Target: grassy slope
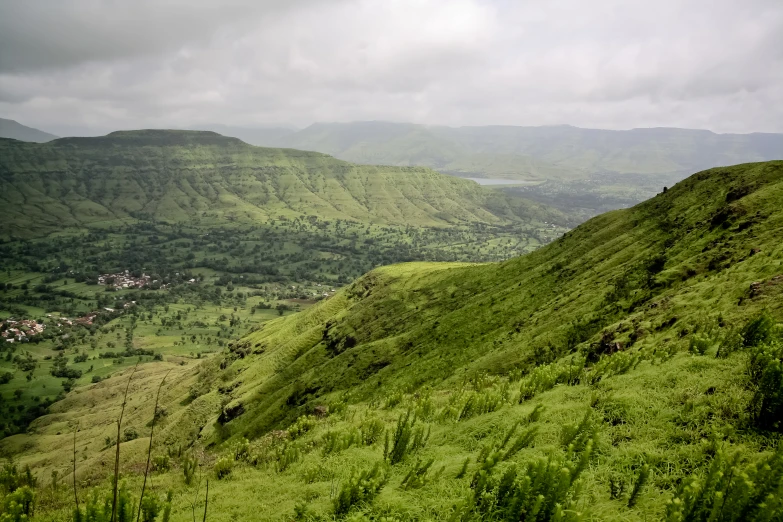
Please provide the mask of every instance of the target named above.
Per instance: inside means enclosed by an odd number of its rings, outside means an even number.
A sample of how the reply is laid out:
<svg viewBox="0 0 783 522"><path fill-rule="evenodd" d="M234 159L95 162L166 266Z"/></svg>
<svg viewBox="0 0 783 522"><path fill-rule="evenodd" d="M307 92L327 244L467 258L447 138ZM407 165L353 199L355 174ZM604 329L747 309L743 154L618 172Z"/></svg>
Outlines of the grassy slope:
<svg viewBox="0 0 783 522"><path fill-rule="evenodd" d="M554 243L531 254L502 263L482 265L410 264L376 269L330 299L300 314L268 323L222 357L193 370L181 369L172 377L163 402L170 411L157 440L170 444L191 441L199 431L202 443L243 435L253 438L285 426L317 404L350 402L349 408L322 421L302 440L302 459L280 474L267 467L239 467L228 481L210 482L212 520L289 518L297 501L306 500L314 511L327 513L331 491L357 466L365 468L383 456L378 444L323 457L319 449L328 430L353 430L367 414L381 418L389 428L401 409L431 400L435 413L428 417L433 433L421 457L436 459L434 469L445 468L422 489L404 491L397 486L414 461L392 467L390 483L368 509L404 518L447 518L453 505L468 494L474 463L465 479L453 479L466 457L474 458L482 446L502 438L505 429L541 404L546 407L534 444L513 459L522 464L537 456L563 454L559 441L564 427L592 411L597 432L597 453L585 475L579 509L600 520L647 520L662 516L665 501L683 478L702 472L709 461L709 434L718 429L723 446L753 460L774 441L746 428L744 421L749 394L742 352L725 359L686 353L693 331L713 326L723 333L765 308L781 320L783 253L779 232L783 227L783 161L709 170L695 175L666 192L632 209L612 212L593 219ZM10 437L2 446L43 469L67 468L67 429L103 396L108 408L118 405L121 379L111 380L69 395L53 414L39 420L32 435ZM517 380L537 364L569 360L573 346L589 351L601 337L623 343L624 352L602 358L577 385L556 387L518 405ZM100 450L102 438L111 435L111 423L104 415L77 438L87 474L106 475L112 452ZM635 509L609 497L609 478L619 475L628 487L642 461L652 466L651 480ZM457 422L449 411L459 411L469 394L500 393L509 382L509 399L496 411ZM132 397L134 422L141 427L152 388L139 387ZM126 443L128 472L142 458L143 442ZM173 520L190 519L190 497L177 496ZM181 480L174 471L157 479L158 488L173 486L184 495ZM214 388L187 405L188 387L197 382ZM226 424L214 423L220 410L238 412L240 403L245 411ZM605 366L633 358L628 373ZM652 269L650 261L664 253L665 265ZM760 291L749 293L750 283L760 281ZM485 372L499 377L478 378Z"/></svg>
<svg viewBox="0 0 783 522"><path fill-rule="evenodd" d="M209 132L181 131L134 131L113 133L101 138L65 138L41 145L0 139L0 185L5 203L0 210L0 236L31 237L60 228L122 223L140 218L214 226L231 222L262 223L274 218L316 215L322 219L344 219L383 224L439 226L454 222L508 223L507 218L554 220L558 215L532 203L511 203L471 182L446 177L425 168L405 168L356 166L319 153L255 147Z"/></svg>
<svg viewBox="0 0 783 522"><path fill-rule="evenodd" d="M717 165L728 165L742 162L780 159L783 136L778 134L720 135L705 131L682 129L637 129L626 131L583 129L567 126L535 127L518 127L504 126L451 128L380 122L357 122L342 124L317 124L279 139L274 143L328 153L349 161L372 164L423 165L447 172L470 176L515 178L536 180L545 179L582 179L592 174L609 172L624 173L655 174L692 172Z"/></svg>

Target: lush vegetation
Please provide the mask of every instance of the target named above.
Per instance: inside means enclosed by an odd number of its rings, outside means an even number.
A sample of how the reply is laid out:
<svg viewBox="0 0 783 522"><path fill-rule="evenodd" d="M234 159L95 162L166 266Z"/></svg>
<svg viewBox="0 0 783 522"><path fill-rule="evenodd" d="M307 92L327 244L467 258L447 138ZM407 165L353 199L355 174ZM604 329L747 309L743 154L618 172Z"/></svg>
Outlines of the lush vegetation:
<svg viewBox="0 0 783 522"><path fill-rule="evenodd" d="M783 515L783 454L781 448L783 312L783 209L783 161L709 170L693 176L639 206L599 216L531 254L495 264L413 263L375 269L329 298L299 313L265 323L200 364L182 366L173 361L143 366L70 393L25 433L4 439L2 449L32 470L33 487L17 482L7 490L5 514L21 513L24 499L34 493L36 515L48 520L73 520L74 499L108 498L116 447L121 449L120 482L138 507L148 452L159 465L146 489L162 518L189 521L207 511L208 520L422 520L779 520ZM165 414L158 413L155 394L165 376L159 403ZM116 440L121 428L138 436ZM146 439L156 418L154 445ZM76 482L61 479L75 472Z"/></svg>
<svg viewBox="0 0 783 522"><path fill-rule="evenodd" d="M0 409L4 414L0 434L18 433L72 387L102 379L138 360L211 354L266 320L334 294L334 290L377 266L416 260L477 262L502 260L535 249L557 237L569 223L561 213L420 168L378 168L352 165L318 153L260 148L210 132L174 131L116 132L101 138L65 138L42 144L0 139L0 178L5 204L0 207L0 318L29 319L46 326L44 333L2 345ZM127 272L129 278L150 277L143 290L100 283Z"/></svg>

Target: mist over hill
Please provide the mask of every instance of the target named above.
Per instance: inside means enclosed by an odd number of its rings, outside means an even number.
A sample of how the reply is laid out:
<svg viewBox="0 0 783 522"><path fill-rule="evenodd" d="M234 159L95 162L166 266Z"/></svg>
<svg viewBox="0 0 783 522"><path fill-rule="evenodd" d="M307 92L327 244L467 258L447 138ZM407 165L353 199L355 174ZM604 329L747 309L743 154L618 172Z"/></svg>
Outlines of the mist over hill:
<svg viewBox="0 0 783 522"><path fill-rule="evenodd" d="M29 142L47 142L58 138L58 136L33 128L25 126L13 120L0 118L0 138L6 138Z"/></svg>
<svg viewBox="0 0 783 522"><path fill-rule="evenodd" d="M763 161L783 158L783 134L716 134L710 131L672 128L653 128L616 131L580 128L566 125L534 127L498 126L452 127L383 122L355 122L351 123L319 123L267 143L323 152L348 161L367 164L410 165L427 166L443 172L470 177L493 177L532 180L557 180L586 179L598 174L676 175L681 179L693 172L712 167L754 161Z"/></svg>

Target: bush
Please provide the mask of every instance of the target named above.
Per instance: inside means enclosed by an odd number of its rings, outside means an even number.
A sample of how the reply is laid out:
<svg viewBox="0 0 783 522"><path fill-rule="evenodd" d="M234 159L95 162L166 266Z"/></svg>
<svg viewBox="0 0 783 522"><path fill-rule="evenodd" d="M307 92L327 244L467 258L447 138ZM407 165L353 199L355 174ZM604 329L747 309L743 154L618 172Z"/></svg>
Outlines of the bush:
<svg viewBox="0 0 783 522"><path fill-rule="evenodd" d="M152 470L159 472L165 472L169 471L170 467L170 458L166 455L157 455L152 460Z"/></svg>
<svg viewBox="0 0 783 522"><path fill-rule="evenodd" d="M94 383L98 383L102 381L102 378L98 375L93 375L91 379L91 381L94 385Z"/></svg>
<svg viewBox="0 0 783 522"><path fill-rule="evenodd" d="M763 312L749 321L742 329L740 333L744 347L755 347L772 341L774 336L774 328L775 324L773 320L767 312Z"/></svg>
<svg viewBox="0 0 783 522"><path fill-rule="evenodd" d="M33 515L33 511L35 495L33 490L28 486L22 486L4 497L2 501L3 513L0 517L0 522L23 522L28 520Z"/></svg>
<svg viewBox="0 0 783 522"><path fill-rule="evenodd" d="M234 464L235 460L230 456L225 456L220 458L215 462L214 469L217 479L221 480L229 476L233 469Z"/></svg>
<svg viewBox="0 0 783 522"><path fill-rule="evenodd" d="M749 521L770 521L783 519L783 496L779 494L783 485L783 445L775 453L759 462L742 467L739 452L732 457L728 457L721 451L717 452L705 477L685 481L673 498L667 503L666 522L697 521L734 522Z"/></svg>
<svg viewBox="0 0 783 522"><path fill-rule="evenodd" d="M458 520L504 520L511 521L578 520L578 513L573 510L579 493L580 485L578 477L585 468L592 453L592 440L587 443L582 451L569 453L570 458L562 459L553 456L547 459L539 459L519 470L516 466L511 466L499 477L494 474L497 465L500 461L499 452L495 452L484 458L473 478L471 485L473 491L461 506Z"/></svg>
<svg viewBox="0 0 783 522"><path fill-rule="evenodd" d="M395 431L391 437L386 433L384 453L384 459L393 465L403 461L407 455L413 453L425 446L430 434L429 427L425 435L424 428L420 426L415 427L416 421L415 417L411 418L411 412L409 411L399 417Z"/></svg>
<svg viewBox="0 0 783 522"><path fill-rule="evenodd" d="M343 484L337 496L333 501L334 513L337 517L343 517L355 506L360 503L369 504L385 485L388 481L388 477L385 471L381 466L379 462L372 469L353 474L347 482Z"/></svg>
<svg viewBox="0 0 783 522"><path fill-rule="evenodd" d="M383 434L385 429L385 425L380 419L373 417L368 417L361 423L359 428L361 436L361 440L363 444L369 446L380 440L380 439Z"/></svg>
<svg viewBox="0 0 783 522"><path fill-rule="evenodd" d="M756 427L765 430L783 432L783 346L773 345L752 348L748 364L748 373L751 381L756 387L750 403L750 411L753 422Z"/></svg>
<svg viewBox="0 0 783 522"><path fill-rule="evenodd" d="M317 424L317 420L314 416L306 415L298 418L288 429L289 435L292 440L302 436L313 428Z"/></svg>

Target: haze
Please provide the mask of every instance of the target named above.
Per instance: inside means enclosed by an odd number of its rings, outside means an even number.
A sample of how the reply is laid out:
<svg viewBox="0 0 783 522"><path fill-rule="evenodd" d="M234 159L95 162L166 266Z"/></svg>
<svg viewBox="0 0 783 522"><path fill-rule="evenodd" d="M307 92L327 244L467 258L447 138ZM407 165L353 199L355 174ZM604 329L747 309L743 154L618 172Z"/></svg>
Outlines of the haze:
<svg viewBox="0 0 783 522"><path fill-rule="evenodd" d="M304 126L316 121L386 120L449 125L537 125L562 124L615 129L663 126L704 128L719 132L783 132L783 4L778 0L662 0L654 2L591 1L523 2L496 0L361 1L281 0L247 2L139 1L128 3L93 0L26 2L0 0L0 115L61 135L99 134L118 129L157 127L194 127L215 124L255 127L274 125Z"/></svg>

